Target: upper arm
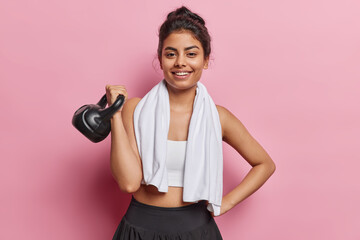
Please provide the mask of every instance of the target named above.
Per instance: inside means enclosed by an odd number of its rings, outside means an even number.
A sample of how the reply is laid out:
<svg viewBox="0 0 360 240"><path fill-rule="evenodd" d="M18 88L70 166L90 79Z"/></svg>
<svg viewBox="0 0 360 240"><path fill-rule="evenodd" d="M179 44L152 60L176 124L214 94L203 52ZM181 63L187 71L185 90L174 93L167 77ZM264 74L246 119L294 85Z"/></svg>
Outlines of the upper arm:
<svg viewBox="0 0 360 240"><path fill-rule="evenodd" d="M141 99L142 98L131 98L126 101L121 112L122 119L131 147L135 153L136 157L140 162L141 165L141 162L137 145L136 140L135 134L133 121L133 117L134 111L138 103Z"/></svg>
<svg viewBox="0 0 360 240"><path fill-rule="evenodd" d="M273 163L270 157L260 144L254 139L245 127L237 117L233 115L230 111L223 107L217 105L218 110L221 124L222 127L223 141L227 142L231 146L252 166L254 166L263 163Z"/></svg>

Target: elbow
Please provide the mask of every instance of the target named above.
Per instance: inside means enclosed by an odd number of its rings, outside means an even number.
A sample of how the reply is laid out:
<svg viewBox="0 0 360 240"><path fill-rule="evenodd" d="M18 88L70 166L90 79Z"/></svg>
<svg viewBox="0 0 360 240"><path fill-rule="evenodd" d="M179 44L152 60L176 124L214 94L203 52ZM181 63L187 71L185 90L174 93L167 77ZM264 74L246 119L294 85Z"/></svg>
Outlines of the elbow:
<svg viewBox="0 0 360 240"><path fill-rule="evenodd" d="M270 174L270 176L274 173L276 169L276 165L275 164L272 160L273 159L269 158L260 163L255 165L252 165L252 167L256 167L258 166L263 169L266 173Z"/></svg>
<svg viewBox="0 0 360 240"><path fill-rule="evenodd" d="M265 171L270 177L276 170L276 166L274 162L270 159L270 158L266 160L258 165L254 165L257 166L262 166L263 171Z"/></svg>
<svg viewBox="0 0 360 240"><path fill-rule="evenodd" d="M135 193L140 188L140 184L122 184L118 183L120 190L126 193Z"/></svg>
<svg viewBox="0 0 360 240"><path fill-rule="evenodd" d="M269 163L269 170L271 174L271 175L275 172L276 168L276 166L274 162L273 161L270 165Z"/></svg>

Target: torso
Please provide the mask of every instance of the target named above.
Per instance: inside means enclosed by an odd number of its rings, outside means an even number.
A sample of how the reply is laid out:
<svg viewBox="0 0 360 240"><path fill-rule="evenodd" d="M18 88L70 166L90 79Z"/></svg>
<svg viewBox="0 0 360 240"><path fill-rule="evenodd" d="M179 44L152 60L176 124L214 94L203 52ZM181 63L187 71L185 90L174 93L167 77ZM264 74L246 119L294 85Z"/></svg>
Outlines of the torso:
<svg viewBox="0 0 360 240"><path fill-rule="evenodd" d="M140 202L150 205L162 207L177 207L184 206L194 203L192 202L183 202L183 187L168 187L168 192L163 193L158 191L156 187L152 185L147 185L141 184L140 188L133 194L134 198ZM170 123L168 137L169 140L178 141L187 141L188 130L192 112L192 108L191 111L183 112L170 110ZM138 99L139 102L142 99Z"/></svg>

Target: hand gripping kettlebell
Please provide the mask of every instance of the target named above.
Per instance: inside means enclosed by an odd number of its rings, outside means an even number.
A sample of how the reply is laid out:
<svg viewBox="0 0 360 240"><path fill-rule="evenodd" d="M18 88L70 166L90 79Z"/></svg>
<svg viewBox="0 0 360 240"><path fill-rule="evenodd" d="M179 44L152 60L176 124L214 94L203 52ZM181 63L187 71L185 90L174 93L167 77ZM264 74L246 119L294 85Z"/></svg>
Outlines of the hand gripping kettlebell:
<svg viewBox="0 0 360 240"><path fill-rule="evenodd" d="M91 104L85 105L81 107L75 112L73 116L72 121L73 126L77 129L90 140L95 143L103 140L110 134L111 128L110 118L120 109L124 102L125 97L123 95L119 95L113 104L109 107L105 109L107 102L106 95L104 95L97 104Z"/></svg>

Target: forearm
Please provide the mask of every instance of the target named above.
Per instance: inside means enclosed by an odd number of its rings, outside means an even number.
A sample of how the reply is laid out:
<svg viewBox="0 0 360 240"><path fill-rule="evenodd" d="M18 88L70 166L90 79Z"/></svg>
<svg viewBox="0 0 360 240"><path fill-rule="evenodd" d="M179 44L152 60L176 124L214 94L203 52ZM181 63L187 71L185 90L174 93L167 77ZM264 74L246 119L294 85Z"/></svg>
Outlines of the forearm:
<svg viewBox="0 0 360 240"><path fill-rule="evenodd" d="M111 164L111 170L114 177L119 185L120 189L126 192L135 192L139 187L141 183L142 175L141 164L140 160L136 155L133 148L131 146L125 129L122 120L121 113L117 112L111 119L111 154L110 158Z"/></svg>
<svg viewBox="0 0 360 240"><path fill-rule="evenodd" d="M239 185L230 192L223 197L223 200L227 205L229 209L225 210L227 211L232 208L245 199L251 195L261 187L270 177L274 173L275 169L275 165L270 163L264 163L255 166L251 169Z"/></svg>

